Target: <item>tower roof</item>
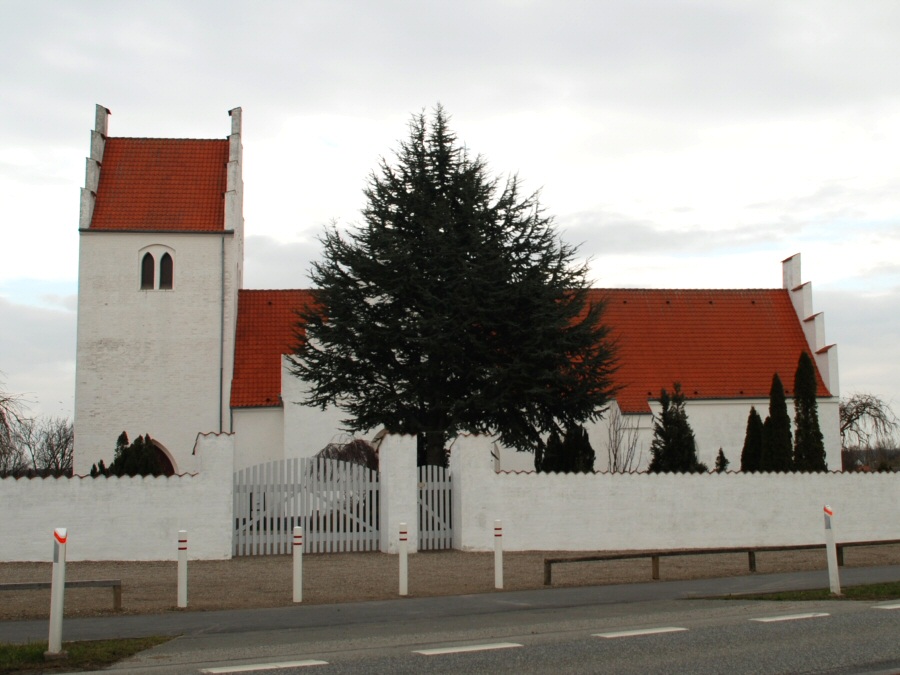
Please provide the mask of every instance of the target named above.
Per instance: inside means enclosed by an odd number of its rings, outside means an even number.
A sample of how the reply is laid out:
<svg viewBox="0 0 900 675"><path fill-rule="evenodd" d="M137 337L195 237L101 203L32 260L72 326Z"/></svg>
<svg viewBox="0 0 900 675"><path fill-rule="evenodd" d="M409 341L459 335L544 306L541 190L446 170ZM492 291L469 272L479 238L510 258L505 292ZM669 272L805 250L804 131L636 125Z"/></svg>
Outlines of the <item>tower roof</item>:
<svg viewBox="0 0 900 675"><path fill-rule="evenodd" d="M227 187L227 163L229 159L229 140L129 138L111 137L105 141L96 200L90 224L92 230L142 230L188 232L225 231L225 194Z"/></svg>

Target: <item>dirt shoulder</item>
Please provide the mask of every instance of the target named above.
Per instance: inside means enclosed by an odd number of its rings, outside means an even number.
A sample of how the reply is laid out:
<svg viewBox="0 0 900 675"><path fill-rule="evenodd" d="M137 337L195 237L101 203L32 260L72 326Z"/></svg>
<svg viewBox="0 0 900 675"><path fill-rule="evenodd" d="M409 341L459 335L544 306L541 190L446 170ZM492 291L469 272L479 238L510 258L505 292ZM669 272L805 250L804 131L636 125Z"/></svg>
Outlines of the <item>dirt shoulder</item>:
<svg viewBox="0 0 900 675"><path fill-rule="evenodd" d="M234 558L220 561L193 561L189 563L189 611L292 606L292 561L289 555ZM394 599L398 597L398 556L373 552L365 553L309 554L304 557L304 604L320 604ZM176 609L176 563L172 561L153 562L68 562L67 579L122 579L123 615L184 611ZM409 557L409 592L412 597L459 595L494 592L494 553L440 551L415 553ZM651 559L569 564L553 567L553 587L649 582L651 578ZM746 554L663 557L660 563L661 580L709 578L749 574ZM592 552L505 552L504 556L504 590L543 589L543 562L545 558L587 556ZM49 611L49 590L0 591L0 620L46 619ZM824 550L805 551L757 553L757 574L826 569ZM106 588L67 589L65 603L65 616L91 616L112 615L112 591ZM862 567L900 564L900 545L851 548L844 550L846 567ZM51 563L0 563L0 583L51 580Z"/></svg>

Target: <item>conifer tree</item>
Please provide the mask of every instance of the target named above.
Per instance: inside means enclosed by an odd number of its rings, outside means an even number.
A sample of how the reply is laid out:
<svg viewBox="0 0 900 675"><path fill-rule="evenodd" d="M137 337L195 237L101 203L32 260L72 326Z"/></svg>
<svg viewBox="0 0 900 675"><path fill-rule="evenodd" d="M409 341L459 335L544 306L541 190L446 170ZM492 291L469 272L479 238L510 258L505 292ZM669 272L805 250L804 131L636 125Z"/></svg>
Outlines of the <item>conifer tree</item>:
<svg viewBox="0 0 900 675"><path fill-rule="evenodd" d="M472 157L449 128L447 114L439 106L429 120L424 114L412 117L408 139L400 143L395 164L383 160L368 181L362 224L343 232L331 225L322 238L323 256L311 269L319 306L301 316L291 370L310 386L304 404L315 407L336 406L345 413L344 426L352 432L384 427L391 433L417 435L423 442L423 463L443 464L448 440L462 432L496 434L504 445L522 450L540 449L549 432L599 418L613 390L614 347L601 320L603 307L589 291L586 264L576 261L576 249L562 242L535 194L523 197L517 176L503 181L492 178L482 157Z"/></svg>
<svg viewBox="0 0 900 675"><path fill-rule="evenodd" d="M763 439L763 421L755 409L755 407L751 407L748 417L743 448L741 455L741 472L751 472L760 470Z"/></svg>
<svg viewBox="0 0 900 675"><path fill-rule="evenodd" d="M127 434L123 431L117 440L113 461L106 467L102 459L96 464L92 465L90 473L91 477L104 476L155 476L168 475L172 472L168 462L163 460L160 452L149 435L138 436L133 443L129 444Z"/></svg>
<svg viewBox="0 0 900 675"><path fill-rule="evenodd" d="M817 402L817 384L814 364L808 353L804 351L800 357L794 380L794 405L795 409L794 426L794 447L793 466L796 471L827 471L827 466L823 436L819 424Z"/></svg>
<svg viewBox="0 0 900 675"><path fill-rule="evenodd" d="M724 449L720 448L716 459L715 466L715 471L718 473L723 473L727 471L727 468L730 463L724 454L723 450Z"/></svg>
<svg viewBox="0 0 900 675"><path fill-rule="evenodd" d="M651 446L651 460L648 470L652 472L706 472L708 468L698 461L694 433L688 421L685 409L685 399L679 383L674 383L674 393L670 396L664 388L660 395L661 412L654 425L654 436Z"/></svg>
<svg viewBox="0 0 900 675"><path fill-rule="evenodd" d="M595 452L591 446L587 431L583 426L573 426L567 430L562 439L556 429L551 433L544 449L535 455L535 469L540 472L592 472L595 460Z"/></svg>
<svg viewBox="0 0 900 675"><path fill-rule="evenodd" d="M773 377L772 385L770 389L769 414L763 425L763 437L759 471L786 472L792 470L792 446L791 421L788 413L783 385L777 373Z"/></svg>

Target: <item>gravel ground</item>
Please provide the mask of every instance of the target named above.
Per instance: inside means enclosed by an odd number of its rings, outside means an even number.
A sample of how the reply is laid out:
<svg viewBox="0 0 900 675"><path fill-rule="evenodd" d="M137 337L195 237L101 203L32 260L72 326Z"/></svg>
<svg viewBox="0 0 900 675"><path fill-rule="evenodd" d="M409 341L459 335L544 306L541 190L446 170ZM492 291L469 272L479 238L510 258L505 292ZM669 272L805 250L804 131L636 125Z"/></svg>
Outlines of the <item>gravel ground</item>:
<svg viewBox="0 0 900 675"><path fill-rule="evenodd" d="M292 604L292 559L288 555L233 558L233 560L189 562L189 611L287 606ZM398 596L398 557L375 552L358 553L312 554L304 555L304 603L315 604L394 599ZM176 563L172 561L151 562L68 562L67 579L122 579L123 614L159 613L176 610ZM494 592L494 553L439 551L417 553L409 557L409 594L414 597L453 595ZM651 581L650 559L569 564L553 567L554 586L580 586ZM747 554L725 554L661 558L660 579L669 580L748 575ZM592 552L505 552L504 556L504 590L542 589L544 558L587 556ZM0 597L0 620L46 619L49 611L49 590L3 591ZM757 553L757 573L768 573L826 569L824 550ZM89 616L112 615L112 591L106 588L68 589L65 600L65 616ZM900 545L845 549L845 563L848 567L900 565ZM51 563L0 563L0 582L50 581Z"/></svg>

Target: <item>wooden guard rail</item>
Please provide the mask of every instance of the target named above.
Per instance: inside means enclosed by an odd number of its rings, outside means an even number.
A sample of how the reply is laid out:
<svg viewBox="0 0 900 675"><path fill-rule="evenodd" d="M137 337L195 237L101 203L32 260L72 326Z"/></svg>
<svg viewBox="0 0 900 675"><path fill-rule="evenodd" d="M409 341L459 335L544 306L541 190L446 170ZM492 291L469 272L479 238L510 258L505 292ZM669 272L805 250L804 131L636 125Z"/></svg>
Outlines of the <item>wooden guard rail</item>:
<svg viewBox="0 0 900 675"><path fill-rule="evenodd" d="M107 579L103 580L67 580L65 583L65 588L108 587L112 588L113 598L113 608L116 612L122 609L122 582L118 579ZM0 584L0 591L34 590L51 588L51 582L18 582L16 583L4 583Z"/></svg>
<svg viewBox="0 0 900 675"><path fill-rule="evenodd" d="M663 557L698 555L746 553L748 557L749 572L756 572L756 554L762 552L771 552L816 549L825 549L825 544L818 544L777 546L693 549L663 550L616 554L562 558L550 558L544 560L544 586L552 586L552 565L557 564L634 559L645 558L651 558L653 580L659 580L659 560ZM890 540L843 542L836 544L838 563L842 567L844 563L843 549L849 547L889 545L900 544L900 539Z"/></svg>

